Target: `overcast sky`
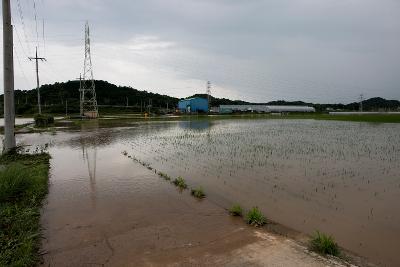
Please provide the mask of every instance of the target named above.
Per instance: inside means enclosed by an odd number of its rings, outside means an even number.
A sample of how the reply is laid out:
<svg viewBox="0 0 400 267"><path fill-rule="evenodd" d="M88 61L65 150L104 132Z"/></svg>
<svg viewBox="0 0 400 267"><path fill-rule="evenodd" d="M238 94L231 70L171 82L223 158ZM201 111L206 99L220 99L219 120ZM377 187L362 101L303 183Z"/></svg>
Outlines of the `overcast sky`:
<svg viewBox="0 0 400 267"><path fill-rule="evenodd" d="M76 79L82 71L84 56L84 25L86 20L90 22L92 59L95 79L107 80L118 85L127 85L139 89L180 97L184 97L197 93L205 93L207 80L211 80L213 96L260 102L283 99L319 102L354 102L362 92L366 98L379 96L391 99L400 99L400 0L148 0L144 1L112 0L36 0L36 22L34 0L12 0L14 32L15 89L30 89L35 87L34 63L26 59L33 55L35 46L39 45L39 56L47 57L47 62L40 63L40 74L41 84Z"/></svg>

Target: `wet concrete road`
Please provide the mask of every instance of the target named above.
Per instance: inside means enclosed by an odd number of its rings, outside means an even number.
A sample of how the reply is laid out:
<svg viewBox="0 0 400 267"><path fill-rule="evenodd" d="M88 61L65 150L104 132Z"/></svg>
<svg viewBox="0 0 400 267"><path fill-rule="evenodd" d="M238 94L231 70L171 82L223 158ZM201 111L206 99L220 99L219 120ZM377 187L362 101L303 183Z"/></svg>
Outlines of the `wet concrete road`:
<svg viewBox="0 0 400 267"><path fill-rule="evenodd" d="M117 152L122 148L117 146L107 151L112 153L98 153L95 148L85 148L80 156L80 151L62 147L52 152L50 190L42 215L42 222L44 238L42 246L44 253L44 266L340 266L340 264L308 253L304 248L289 240L246 225L241 219L230 217L226 210L206 199L199 201L190 196L188 190L181 193L175 187L152 172Z"/></svg>

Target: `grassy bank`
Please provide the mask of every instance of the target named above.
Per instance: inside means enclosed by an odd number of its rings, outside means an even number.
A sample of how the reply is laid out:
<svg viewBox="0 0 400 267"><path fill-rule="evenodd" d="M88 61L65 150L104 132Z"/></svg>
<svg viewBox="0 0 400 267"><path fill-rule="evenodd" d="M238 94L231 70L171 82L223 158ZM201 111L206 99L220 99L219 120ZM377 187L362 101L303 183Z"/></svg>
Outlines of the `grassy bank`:
<svg viewBox="0 0 400 267"><path fill-rule="evenodd" d="M45 153L32 155L11 153L0 157L0 266L33 266L37 264L39 259L40 237L40 209L42 202L48 191L49 155Z"/></svg>

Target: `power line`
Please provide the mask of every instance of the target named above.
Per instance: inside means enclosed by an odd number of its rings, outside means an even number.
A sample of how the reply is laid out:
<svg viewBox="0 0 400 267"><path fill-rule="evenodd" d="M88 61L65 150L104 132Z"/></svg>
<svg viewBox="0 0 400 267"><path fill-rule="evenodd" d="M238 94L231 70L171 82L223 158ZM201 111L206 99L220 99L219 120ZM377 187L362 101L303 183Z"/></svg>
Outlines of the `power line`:
<svg viewBox="0 0 400 267"><path fill-rule="evenodd" d="M18 55L16 47L14 45L14 53L17 59L18 65L19 63L20 71L22 75L25 80L27 86L29 89L29 81L22 67L22 66L19 55Z"/></svg>
<svg viewBox="0 0 400 267"><path fill-rule="evenodd" d="M26 41L28 40L28 36L27 35L25 23L23 13L22 7L20 1L21 0L17 0L17 7L21 22L23 30L24 36ZM27 45L28 49L28 52L31 53L30 46Z"/></svg>
<svg viewBox="0 0 400 267"><path fill-rule="evenodd" d="M20 36L17 29L15 25L13 25L15 31L14 32L16 33L18 41L25 56L28 57L28 56L23 46L21 41ZM14 22L12 19L13 23L14 23Z"/></svg>
<svg viewBox="0 0 400 267"><path fill-rule="evenodd" d="M37 15L36 2L37 1L33 0L34 14L35 23L36 35L37 46L39 46L39 39L38 28Z"/></svg>
<svg viewBox="0 0 400 267"><path fill-rule="evenodd" d="M43 50L44 56L46 56L46 52L45 37L45 27L44 18L42 21L43 25L42 23L43 27L42 29L43 43Z"/></svg>

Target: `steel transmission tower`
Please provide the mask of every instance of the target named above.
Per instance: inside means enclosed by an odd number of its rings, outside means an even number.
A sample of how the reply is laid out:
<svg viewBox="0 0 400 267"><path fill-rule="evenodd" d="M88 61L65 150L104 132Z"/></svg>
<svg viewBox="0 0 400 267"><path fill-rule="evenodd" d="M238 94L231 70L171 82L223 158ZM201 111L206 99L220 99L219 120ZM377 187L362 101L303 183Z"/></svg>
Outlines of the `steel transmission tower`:
<svg viewBox="0 0 400 267"><path fill-rule="evenodd" d="M210 103L211 97L211 82L209 81L207 81L207 91L206 91L208 103L208 112L210 111L210 107L211 107Z"/></svg>
<svg viewBox="0 0 400 267"><path fill-rule="evenodd" d="M86 21L85 28L85 55L83 76L81 76L80 80L80 114L82 117L97 118L98 116L98 110L93 73L90 49L90 38L89 25Z"/></svg>

